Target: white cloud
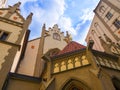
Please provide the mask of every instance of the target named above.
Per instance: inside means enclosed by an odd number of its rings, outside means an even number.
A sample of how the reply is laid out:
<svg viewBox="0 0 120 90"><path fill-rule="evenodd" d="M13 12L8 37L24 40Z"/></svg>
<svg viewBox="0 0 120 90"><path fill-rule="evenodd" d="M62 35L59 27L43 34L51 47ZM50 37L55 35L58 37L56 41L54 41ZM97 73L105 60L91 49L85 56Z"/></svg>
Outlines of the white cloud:
<svg viewBox="0 0 120 90"><path fill-rule="evenodd" d="M93 11L89 8L85 8L87 9L83 9L82 12L83 13L81 17L80 15L80 20L82 20L82 23L80 24L84 24L87 20L91 21L92 20L94 15Z"/></svg>
<svg viewBox="0 0 120 90"><path fill-rule="evenodd" d="M74 35L78 35L77 34L75 30L72 26L71 19L69 17L65 17L63 16L59 19L58 23L62 30L70 32L70 34Z"/></svg>

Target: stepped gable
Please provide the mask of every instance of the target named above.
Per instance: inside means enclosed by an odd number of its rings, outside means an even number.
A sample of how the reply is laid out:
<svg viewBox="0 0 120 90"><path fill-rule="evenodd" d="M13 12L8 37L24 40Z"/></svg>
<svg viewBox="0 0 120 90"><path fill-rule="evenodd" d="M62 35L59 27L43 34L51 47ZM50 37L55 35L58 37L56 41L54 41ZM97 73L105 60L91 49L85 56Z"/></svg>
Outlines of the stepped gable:
<svg viewBox="0 0 120 90"><path fill-rule="evenodd" d="M85 46L84 46L74 41L72 41L69 43L68 44L66 47L65 46L63 50L58 53L58 55L64 54L70 52L71 52L85 48L87 47Z"/></svg>

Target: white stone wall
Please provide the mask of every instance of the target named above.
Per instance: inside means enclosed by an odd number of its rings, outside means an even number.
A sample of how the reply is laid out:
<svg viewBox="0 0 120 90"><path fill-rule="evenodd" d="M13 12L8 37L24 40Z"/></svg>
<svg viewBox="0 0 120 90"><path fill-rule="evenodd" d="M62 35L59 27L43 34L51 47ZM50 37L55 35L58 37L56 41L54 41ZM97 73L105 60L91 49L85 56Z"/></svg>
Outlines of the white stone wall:
<svg viewBox="0 0 120 90"><path fill-rule="evenodd" d="M34 39L36 40L32 40L28 42L26 50L24 59L21 61L20 66L18 69L18 73L28 75L33 76L34 72L34 71L36 60L38 49L40 39Z"/></svg>

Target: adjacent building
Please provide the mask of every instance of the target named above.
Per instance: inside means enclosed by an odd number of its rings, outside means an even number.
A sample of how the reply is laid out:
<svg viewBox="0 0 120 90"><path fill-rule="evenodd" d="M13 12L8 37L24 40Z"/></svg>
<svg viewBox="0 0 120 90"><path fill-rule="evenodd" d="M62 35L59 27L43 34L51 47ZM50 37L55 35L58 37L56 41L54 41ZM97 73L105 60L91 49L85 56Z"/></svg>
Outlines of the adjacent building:
<svg viewBox="0 0 120 90"><path fill-rule="evenodd" d="M120 0L100 0L99 4L97 6L94 11L95 14L90 28L86 38L86 42L89 42L89 40L93 40L95 43L93 47L94 49L98 50L112 54L115 54L120 55Z"/></svg>
<svg viewBox="0 0 120 90"><path fill-rule="evenodd" d="M18 9L21 3L19 1L18 3L9 8L1 8L0 11L0 90L2 90L2 86L3 86L5 80L6 80L8 73L10 70L12 66L14 60L18 60L21 56L23 53L24 55L24 48L26 45L26 40L28 37L30 31L28 29L28 25L29 25L31 21L32 13L26 18L28 19L24 19L21 14L20 16L19 10L20 9Z"/></svg>

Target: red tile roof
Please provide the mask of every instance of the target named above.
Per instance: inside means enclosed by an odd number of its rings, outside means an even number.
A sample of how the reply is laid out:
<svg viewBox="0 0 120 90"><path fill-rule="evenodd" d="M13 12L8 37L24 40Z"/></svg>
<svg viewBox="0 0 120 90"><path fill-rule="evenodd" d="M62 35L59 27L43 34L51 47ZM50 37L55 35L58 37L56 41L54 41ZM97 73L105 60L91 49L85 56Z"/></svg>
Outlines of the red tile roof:
<svg viewBox="0 0 120 90"><path fill-rule="evenodd" d="M86 48L86 47L76 42L73 41L71 42L65 47L64 48L63 50L58 53L58 55L65 54L66 53L75 51L81 49Z"/></svg>

